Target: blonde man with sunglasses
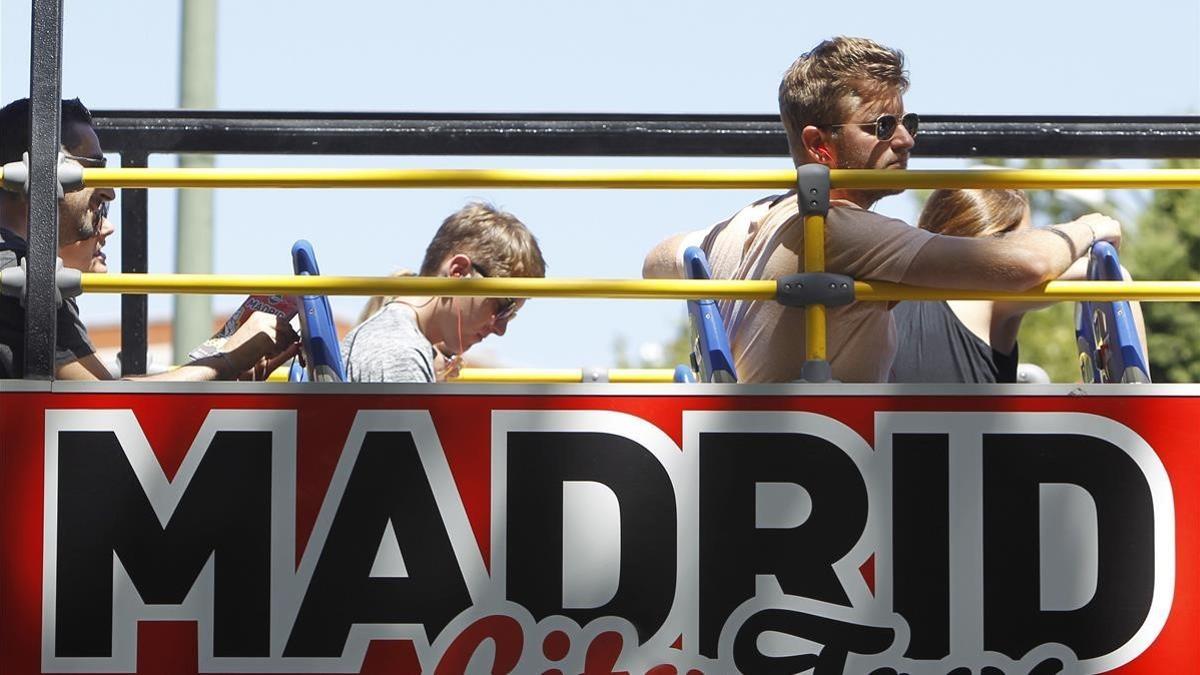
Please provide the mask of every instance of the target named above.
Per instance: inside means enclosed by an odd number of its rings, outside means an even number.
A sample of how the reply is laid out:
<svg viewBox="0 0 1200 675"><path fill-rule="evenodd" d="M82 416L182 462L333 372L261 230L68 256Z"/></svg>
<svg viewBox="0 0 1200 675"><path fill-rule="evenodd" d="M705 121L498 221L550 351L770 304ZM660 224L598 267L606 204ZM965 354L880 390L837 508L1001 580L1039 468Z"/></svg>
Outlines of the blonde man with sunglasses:
<svg viewBox="0 0 1200 675"><path fill-rule="evenodd" d="M509 322L514 319L525 299L458 297L385 297L382 306L348 334L341 345L347 380L355 382L436 382L457 370L463 353L490 335L504 335ZM545 262L534 235L516 217L487 204L473 202L446 218L426 250L420 275L454 278L487 277L545 277Z"/></svg>
<svg viewBox="0 0 1200 675"><path fill-rule="evenodd" d="M939 287L1018 291L1055 278L1100 240L1120 243L1121 229L1117 222L1096 213L1051 229L1018 232L1002 238L972 239L934 234L869 211L878 200L901 190L841 190L833 190L826 226L826 269L860 279ZM903 96L909 85L902 53L864 38L837 37L827 40L799 58L785 74L779 88L780 112L795 165L818 163L837 169L905 170L919 127L919 117L905 110ZM761 199L709 229L668 238L647 255L642 273L653 278L683 276L682 250L699 245L709 257L714 279L775 279L803 271L804 240L795 191ZM784 307L773 301L722 301L717 304L726 323L739 377L746 382L785 382L799 379L805 356L804 309ZM897 347L896 330L888 303L856 303L828 309L827 353L834 380L849 382L886 382Z"/></svg>

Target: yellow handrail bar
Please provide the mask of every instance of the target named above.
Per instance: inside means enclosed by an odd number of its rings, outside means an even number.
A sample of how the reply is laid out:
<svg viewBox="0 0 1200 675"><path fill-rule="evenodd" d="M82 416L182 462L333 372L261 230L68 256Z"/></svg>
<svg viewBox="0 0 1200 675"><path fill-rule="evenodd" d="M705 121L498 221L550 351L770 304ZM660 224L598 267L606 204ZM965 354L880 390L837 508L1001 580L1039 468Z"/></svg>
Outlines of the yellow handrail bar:
<svg viewBox="0 0 1200 675"><path fill-rule="evenodd" d="M314 276L268 275L125 274L82 274L82 287L85 292L100 293L281 294L444 296L681 299L701 297L768 299L775 297L776 282L769 281L571 279L492 278Z"/></svg>
<svg viewBox="0 0 1200 675"><path fill-rule="evenodd" d="M803 220L804 236L804 272L809 273L825 272L825 229L826 219L824 213L804 216ZM805 329L806 361L825 361L827 356L826 307L822 305L811 305L805 308Z"/></svg>
<svg viewBox="0 0 1200 675"><path fill-rule="evenodd" d="M590 370L580 369L529 369L507 368L463 368L457 377L448 381L465 383L484 382L507 383L579 383L592 381L589 376ZM674 373L673 369L632 369L612 368L603 370L604 381L612 383L646 383L673 382Z"/></svg>
<svg viewBox="0 0 1200 675"><path fill-rule="evenodd" d="M678 300L702 298L723 299L768 300L776 297L776 281L766 280L682 280L487 278L317 276L268 275L105 274L83 273L82 290L91 293L123 293L336 295L477 296L547 298L673 299ZM854 290L857 301L939 300L1100 301L1123 299L1147 301L1200 301L1200 281L1055 281L1024 291L957 290L917 287L891 283L856 281Z"/></svg>
<svg viewBox="0 0 1200 675"><path fill-rule="evenodd" d="M797 176L794 170L589 170L567 169L524 170L502 169L432 169L178 168L84 168L84 184L89 187L130 188L481 188L742 189L792 189ZM962 170L831 170L832 187L851 189L919 189L952 188L1092 189L1200 188L1200 170L1177 169L1121 170L1100 169L970 169Z"/></svg>

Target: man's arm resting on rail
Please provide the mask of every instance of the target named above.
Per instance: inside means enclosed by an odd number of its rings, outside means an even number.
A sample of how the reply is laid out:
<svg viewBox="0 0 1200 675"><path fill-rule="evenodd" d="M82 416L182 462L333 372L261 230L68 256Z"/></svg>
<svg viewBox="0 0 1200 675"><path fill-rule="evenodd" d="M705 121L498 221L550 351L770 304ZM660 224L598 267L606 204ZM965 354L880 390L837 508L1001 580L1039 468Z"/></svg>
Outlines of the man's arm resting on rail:
<svg viewBox="0 0 1200 675"><path fill-rule="evenodd" d="M109 380L113 379L111 374L99 359L92 353L70 362L58 365L55 370L55 380L81 380L86 381Z"/></svg>
<svg viewBox="0 0 1200 675"><path fill-rule="evenodd" d="M227 341L221 354L202 358L172 370L158 374L127 378L140 381L189 381L232 380L252 372L255 379L262 379L297 353L299 346L296 335L285 320L270 314L256 311ZM112 380L112 376L93 353L58 367L55 377L62 380Z"/></svg>
<svg viewBox="0 0 1200 675"><path fill-rule="evenodd" d="M906 284L937 288L960 288L1020 291L1057 278L1077 259L1084 256L1092 241L1108 241L1119 247L1121 236L1120 224L1113 219L1097 214L1090 214L1074 221L1044 229L1019 231L999 237L976 238L939 236L928 241L915 256L903 279Z"/></svg>
<svg viewBox="0 0 1200 675"><path fill-rule="evenodd" d="M275 369L294 356L299 350L298 337L286 320L275 315L263 312L255 312L226 342L220 354L197 360L173 370L156 375L136 379L158 381L196 381L237 379L247 376L256 380L264 380Z"/></svg>
<svg viewBox="0 0 1200 675"><path fill-rule="evenodd" d="M208 381L224 379L233 379L236 375L224 356L210 356L162 373L123 378L127 380L146 381ZM58 366L54 377L59 380L88 381L110 381L114 379L112 375L95 355L91 354L74 361Z"/></svg>

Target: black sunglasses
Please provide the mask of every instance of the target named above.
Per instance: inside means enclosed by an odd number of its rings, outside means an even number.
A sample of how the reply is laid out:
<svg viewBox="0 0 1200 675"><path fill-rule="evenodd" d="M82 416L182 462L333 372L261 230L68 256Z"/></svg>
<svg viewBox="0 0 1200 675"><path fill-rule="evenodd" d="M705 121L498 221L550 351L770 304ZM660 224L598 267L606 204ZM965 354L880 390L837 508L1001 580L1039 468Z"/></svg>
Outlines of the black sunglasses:
<svg viewBox="0 0 1200 675"><path fill-rule="evenodd" d="M851 126L864 127L873 127L875 137L881 141L886 141L891 139L901 124L911 136L916 136L919 129L920 119L918 113L905 113L901 118L889 113L880 116L873 122L833 124L823 126L830 128Z"/></svg>
<svg viewBox="0 0 1200 675"><path fill-rule="evenodd" d="M66 243L75 243L93 238L101 231L102 225L102 221L108 217L110 208L110 202L106 200L93 209L96 216L94 224L89 224L85 226L81 226L77 234L78 238L72 242L63 242Z"/></svg>
<svg viewBox="0 0 1200 675"><path fill-rule="evenodd" d="M107 158L103 156L98 157L80 156L70 154L64 152L62 155L64 159L75 161L85 168L107 168Z"/></svg>
<svg viewBox="0 0 1200 675"><path fill-rule="evenodd" d="M511 320L517 314L517 299L513 298L494 298L497 303L497 309L493 316L493 320L497 322ZM490 277L490 274L482 267L475 262L471 262L471 266L484 278Z"/></svg>

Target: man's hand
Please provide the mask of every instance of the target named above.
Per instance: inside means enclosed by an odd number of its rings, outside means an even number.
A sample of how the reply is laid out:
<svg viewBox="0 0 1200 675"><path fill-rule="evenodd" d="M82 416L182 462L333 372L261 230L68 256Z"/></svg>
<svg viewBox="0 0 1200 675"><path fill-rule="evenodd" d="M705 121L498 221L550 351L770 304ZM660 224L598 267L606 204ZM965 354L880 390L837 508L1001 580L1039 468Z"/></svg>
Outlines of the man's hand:
<svg viewBox="0 0 1200 675"><path fill-rule="evenodd" d="M221 374L226 377L258 380L262 379L297 353L300 346L298 336L287 321L273 314L262 312L254 312L225 343L224 350L234 372Z"/></svg>
<svg viewBox="0 0 1200 675"><path fill-rule="evenodd" d="M443 342L439 342L434 347L434 359L433 366L435 377L435 381L442 382L457 378L464 363L462 355L456 354L448 354Z"/></svg>
<svg viewBox="0 0 1200 675"><path fill-rule="evenodd" d="M1090 228L1095 237L1096 241L1107 241L1119 250L1122 238L1121 226L1119 222L1112 218L1098 213L1090 213L1079 218L1072 222L1083 224Z"/></svg>

